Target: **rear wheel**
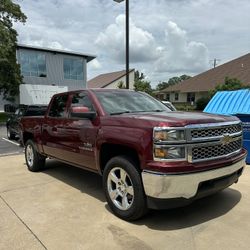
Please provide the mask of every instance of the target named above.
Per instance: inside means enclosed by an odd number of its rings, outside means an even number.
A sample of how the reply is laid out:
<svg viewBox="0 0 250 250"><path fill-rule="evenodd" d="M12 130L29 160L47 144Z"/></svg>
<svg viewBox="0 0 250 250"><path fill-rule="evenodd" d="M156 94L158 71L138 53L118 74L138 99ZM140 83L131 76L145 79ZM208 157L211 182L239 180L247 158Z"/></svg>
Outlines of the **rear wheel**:
<svg viewBox="0 0 250 250"><path fill-rule="evenodd" d="M35 143L32 140L28 140L25 145L25 157L27 166L30 171L35 172L36 172L40 170L44 167L45 163L45 157L38 153Z"/></svg>
<svg viewBox="0 0 250 250"><path fill-rule="evenodd" d="M11 139L9 140L15 139L15 132L14 134L8 126L7 129L7 135L8 139Z"/></svg>
<svg viewBox="0 0 250 250"><path fill-rule="evenodd" d="M111 159L107 164L104 170L103 178L103 182L106 198L111 209L115 215L125 220L130 221L138 219L144 215L147 211L146 200L140 174L135 165L131 160L124 156L119 156Z"/></svg>

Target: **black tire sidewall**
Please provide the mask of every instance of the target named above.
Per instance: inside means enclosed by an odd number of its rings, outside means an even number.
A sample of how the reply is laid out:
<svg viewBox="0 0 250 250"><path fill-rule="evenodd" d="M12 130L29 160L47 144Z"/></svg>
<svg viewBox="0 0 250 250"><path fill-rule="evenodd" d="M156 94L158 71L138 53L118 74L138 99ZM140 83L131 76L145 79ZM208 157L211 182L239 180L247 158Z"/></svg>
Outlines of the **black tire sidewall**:
<svg viewBox="0 0 250 250"><path fill-rule="evenodd" d="M45 158L42 158L37 151L35 143L31 140L28 140L25 145L25 156L26 164L29 170L33 172L36 172L40 170L40 169L44 167L45 162ZM33 151L33 164L31 167L28 163L27 156L27 146L30 145L32 147Z"/></svg>
<svg viewBox="0 0 250 250"><path fill-rule="evenodd" d="M10 128L9 127L8 125L7 130L7 136L9 140L11 140L15 138L15 134L13 133L12 132Z"/></svg>
<svg viewBox="0 0 250 250"><path fill-rule="evenodd" d="M140 174L135 164L128 158L124 156L118 156L113 158L107 163L107 164L104 170L103 177L103 185L105 193L106 198L108 202L110 208L116 216L117 216L122 219L129 221L138 219L144 215L146 211L146 199L142 182ZM130 178L131 179L134 190L134 198L133 203L129 209L124 211L120 209L115 206L110 198L108 191L107 185L107 181L109 173L112 169L117 167L121 168L126 171Z"/></svg>

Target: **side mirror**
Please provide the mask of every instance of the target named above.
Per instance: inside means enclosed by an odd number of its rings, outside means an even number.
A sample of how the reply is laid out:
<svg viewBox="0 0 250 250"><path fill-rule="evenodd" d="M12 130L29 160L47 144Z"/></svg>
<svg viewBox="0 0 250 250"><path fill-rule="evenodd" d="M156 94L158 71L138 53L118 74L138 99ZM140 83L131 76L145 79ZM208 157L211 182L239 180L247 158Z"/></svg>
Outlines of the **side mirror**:
<svg viewBox="0 0 250 250"><path fill-rule="evenodd" d="M71 117L74 118L83 118L93 120L96 116L96 112L92 111L90 111L88 107L82 106L74 106L76 107L72 107L70 111L71 111Z"/></svg>

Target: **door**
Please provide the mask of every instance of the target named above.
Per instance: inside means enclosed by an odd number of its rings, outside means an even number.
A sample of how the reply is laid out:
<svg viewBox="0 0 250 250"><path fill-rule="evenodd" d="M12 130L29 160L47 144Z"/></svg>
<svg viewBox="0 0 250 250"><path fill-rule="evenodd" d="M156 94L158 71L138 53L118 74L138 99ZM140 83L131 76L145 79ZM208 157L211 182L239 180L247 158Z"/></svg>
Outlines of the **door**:
<svg viewBox="0 0 250 250"><path fill-rule="evenodd" d="M69 116L65 124L64 131L66 142L68 152L67 153L69 161L79 166L85 167L93 170L97 170L95 153L96 155L96 139L99 127L99 118L97 117L92 120L85 118L75 118L71 117L71 107L87 107L85 109L95 113L95 109L86 91L84 91L72 94L70 101Z"/></svg>
<svg viewBox="0 0 250 250"><path fill-rule="evenodd" d="M68 112L67 107L68 100L69 96L67 93L63 95L58 95L54 97L52 102L50 106L50 110L44 120L42 127L42 137L44 141L43 145L45 153L50 156L63 160L67 160L68 158L67 152L68 152L66 143L67 139L66 140L67 135L65 135L64 130L65 125L67 121Z"/></svg>

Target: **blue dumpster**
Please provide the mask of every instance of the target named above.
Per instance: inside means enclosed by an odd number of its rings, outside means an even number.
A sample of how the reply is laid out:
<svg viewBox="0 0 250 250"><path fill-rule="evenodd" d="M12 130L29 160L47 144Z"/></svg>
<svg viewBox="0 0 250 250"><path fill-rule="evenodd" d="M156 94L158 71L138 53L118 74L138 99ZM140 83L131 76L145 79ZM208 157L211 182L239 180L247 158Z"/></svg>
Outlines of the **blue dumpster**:
<svg viewBox="0 0 250 250"><path fill-rule="evenodd" d="M242 121L243 129L243 147L247 149L248 151L247 159L246 160L247 164L250 164L250 113L249 115L241 114L237 114L236 116Z"/></svg>
<svg viewBox="0 0 250 250"><path fill-rule="evenodd" d="M215 94L208 104L204 110L204 112L217 114L230 115L234 115L238 117L242 121L243 125L243 146L248 152L247 158L246 160L247 164L250 164L250 89L242 89L244 90L230 91L220 91Z"/></svg>

